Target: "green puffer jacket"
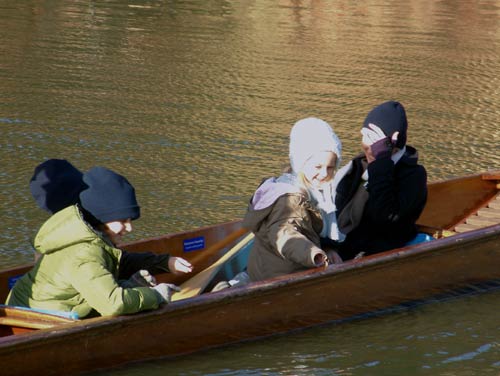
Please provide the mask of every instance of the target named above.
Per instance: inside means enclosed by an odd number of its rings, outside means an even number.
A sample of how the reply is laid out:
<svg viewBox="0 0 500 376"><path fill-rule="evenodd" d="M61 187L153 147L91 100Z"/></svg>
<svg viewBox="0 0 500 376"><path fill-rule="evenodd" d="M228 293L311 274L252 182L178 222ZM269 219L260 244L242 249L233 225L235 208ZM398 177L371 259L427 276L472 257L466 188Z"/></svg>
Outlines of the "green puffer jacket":
<svg viewBox="0 0 500 376"><path fill-rule="evenodd" d="M51 216L42 226L35 239L35 248L42 255L32 270L17 281L9 295L6 304L10 305L69 312L75 312L82 318L90 314L93 309L103 316L129 314L144 310L157 308L160 300L156 292L148 287L123 288L118 285L116 277L122 252L111 245L85 222L77 206L71 206Z"/></svg>

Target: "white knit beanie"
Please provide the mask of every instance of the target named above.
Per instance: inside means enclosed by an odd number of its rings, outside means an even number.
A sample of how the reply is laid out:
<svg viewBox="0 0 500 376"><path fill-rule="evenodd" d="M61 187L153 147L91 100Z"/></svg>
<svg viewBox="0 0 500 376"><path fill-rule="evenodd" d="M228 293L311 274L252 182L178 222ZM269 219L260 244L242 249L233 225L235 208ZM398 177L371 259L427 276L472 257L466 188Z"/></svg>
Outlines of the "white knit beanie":
<svg viewBox="0 0 500 376"><path fill-rule="evenodd" d="M290 135L289 156L292 169L295 174L301 171L307 161L314 153L324 151L332 151L337 157L337 163L336 167L338 168L340 164L341 158L342 145L340 140L334 132L329 124L321 119L311 117L297 121L292 128Z"/></svg>

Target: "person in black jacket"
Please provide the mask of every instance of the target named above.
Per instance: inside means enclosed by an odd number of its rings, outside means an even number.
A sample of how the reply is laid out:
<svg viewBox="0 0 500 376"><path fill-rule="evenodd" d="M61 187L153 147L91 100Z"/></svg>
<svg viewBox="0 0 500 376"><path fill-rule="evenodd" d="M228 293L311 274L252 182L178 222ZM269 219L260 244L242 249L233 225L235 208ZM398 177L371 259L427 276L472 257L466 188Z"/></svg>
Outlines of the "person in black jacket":
<svg viewBox="0 0 500 376"><path fill-rule="evenodd" d="M406 144L408 124L404 107L400 102L388 101L377 106L368 113L361 131L363 153L353 159L336 174L336 194L335 201L338 225L345 238L340 244L339 254L344 261L363 254L369 255L391 249L402 247L417 236L416 222L426 204L427 196L427 176L425 168L418 164L418 154L416 149Z"/></svg>

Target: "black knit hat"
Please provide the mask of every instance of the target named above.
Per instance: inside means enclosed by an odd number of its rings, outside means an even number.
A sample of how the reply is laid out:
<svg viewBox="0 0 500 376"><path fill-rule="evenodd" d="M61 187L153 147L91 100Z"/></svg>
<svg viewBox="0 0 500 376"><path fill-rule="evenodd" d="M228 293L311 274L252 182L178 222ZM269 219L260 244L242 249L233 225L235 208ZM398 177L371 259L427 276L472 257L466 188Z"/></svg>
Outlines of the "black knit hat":
<svg viewBox="0 0 500 376"><path fill-rule="evenodd" d="M29 184L31 193L38 206L52 214L79 202L79 194L86 186L82 179L83 173L66 160L58 159L49 159L36 167Z"/></svg>
<svg viewBox="0 0 500 376"><path fill-rule="evenodd" d="M366 128L371 123L377 126L390 138L395 132L399 132L398 138L395 147L401 148L406 145L407 133L407 129L408 125L405 110L401 103L394 101L388 101L377 106L370 111L362 126Z"/></svg>
<svg viewBox="0 0 500 376"><path fill-rule="evenodd" d="M133 187L126 178L110 170L103 167L94 167L83 174L83 181L89 187L80 193L80 200L82 207L98 220L103 223L105 223L119 220L136 219L140 217L140 208L136 200L135 191Z"/></svg>

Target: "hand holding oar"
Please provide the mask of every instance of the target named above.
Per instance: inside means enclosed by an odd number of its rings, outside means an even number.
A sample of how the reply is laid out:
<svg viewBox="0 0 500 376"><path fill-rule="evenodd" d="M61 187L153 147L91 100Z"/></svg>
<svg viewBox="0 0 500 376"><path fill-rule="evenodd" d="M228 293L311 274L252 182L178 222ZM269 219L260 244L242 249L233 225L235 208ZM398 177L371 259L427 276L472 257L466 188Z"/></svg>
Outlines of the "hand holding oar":
<svg viewBox="0 0 500 376"><path fill-rule="evenodd" d="M181 291L173 294L172 301L180 300L199 295L207 286L222 267L224 263L234 257L254 238L254 234L250 233L213 264L181 285ZM221 248L248 231L247 229L241 229L236 231L227 237L224 242L221 241L222 246L219 244ZM228 238L232 238L230 242Z"/></svg>

